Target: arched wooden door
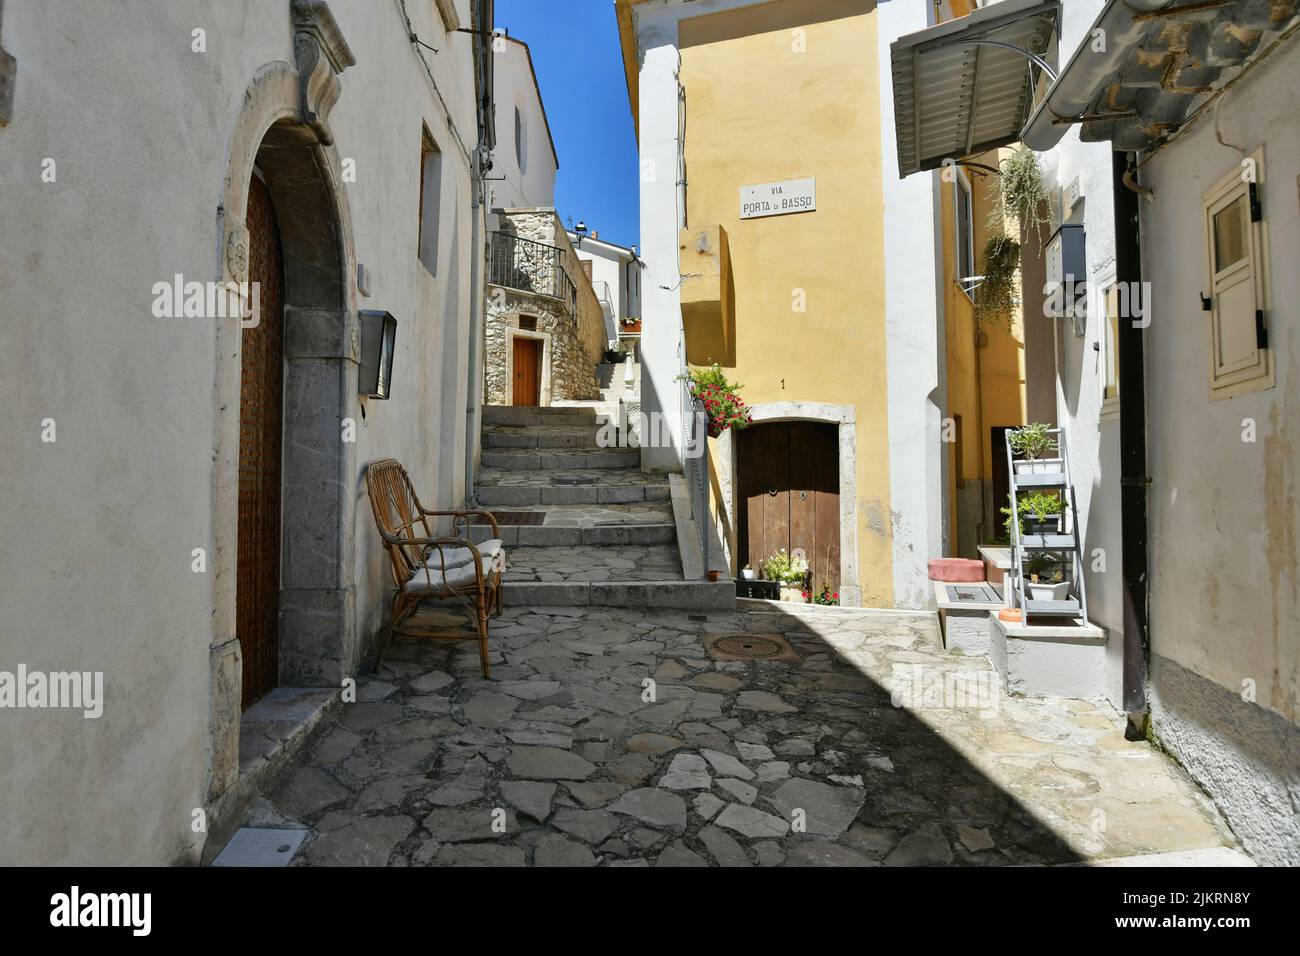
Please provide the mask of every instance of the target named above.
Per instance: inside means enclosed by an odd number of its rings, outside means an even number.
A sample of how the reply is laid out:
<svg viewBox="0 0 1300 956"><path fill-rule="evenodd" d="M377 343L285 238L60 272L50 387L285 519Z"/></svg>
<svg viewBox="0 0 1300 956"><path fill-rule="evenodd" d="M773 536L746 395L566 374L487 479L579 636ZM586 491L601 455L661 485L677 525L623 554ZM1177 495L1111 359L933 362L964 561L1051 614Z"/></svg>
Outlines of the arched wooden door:
<svg viewBox="0 0 1300 956"><path fill-rule="evenodd" d="M242 705L245 710L278 684L278 627L281 557L281 497L284 369L283 328L284 279L280 235L270 192L255 175L250 183L246 224L249 231L249 280L261 287L259 324L242 330L241 363L237 570L237 633L242 655Z"/></svg>
<svg viewBox="0 0 1300 956"><path fill-rule="evenodd" d="M789 552L801 547L806 553L811 567L811 586L814 592L827 585L834 593L840 586L840 540L838 430L836 425L798 421L755 424L738 432L737 466L739 491L738 516L738 553L757 570L762 561L783 547Z"/></svg>

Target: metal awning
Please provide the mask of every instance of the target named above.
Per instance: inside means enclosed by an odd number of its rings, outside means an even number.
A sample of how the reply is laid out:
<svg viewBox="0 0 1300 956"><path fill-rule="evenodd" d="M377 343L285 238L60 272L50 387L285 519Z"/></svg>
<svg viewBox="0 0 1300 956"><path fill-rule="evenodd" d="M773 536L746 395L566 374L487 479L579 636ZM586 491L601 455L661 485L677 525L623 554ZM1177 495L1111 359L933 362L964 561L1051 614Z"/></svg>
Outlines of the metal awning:
<svg viewBox="0 0 1300 956"><path fill-rule="evenodd" d="M958 159L1017 141L1038 95L1051 81L1055 69L1060 21L1060 0L1003 0L967 15L900 38L890 45L900 177L940 166L945 159Z"/></svg>

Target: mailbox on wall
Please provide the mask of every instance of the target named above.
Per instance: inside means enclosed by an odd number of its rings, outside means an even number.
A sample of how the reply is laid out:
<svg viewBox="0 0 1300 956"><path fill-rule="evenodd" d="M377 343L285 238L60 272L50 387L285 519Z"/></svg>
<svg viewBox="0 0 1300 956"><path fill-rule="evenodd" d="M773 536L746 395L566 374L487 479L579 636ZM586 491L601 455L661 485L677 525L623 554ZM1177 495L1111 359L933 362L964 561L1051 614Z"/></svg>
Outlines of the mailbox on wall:
<svg viewBox="0 0 1300 956"><path fill-rule="evenodd" d="M1047 314L1054 317L1068 317L1073 320L1075 335L1083 335L1086 322L1087 269L1084 225L1080 223L1063 224L1053 235L1046 246L1046 278L1048 286Z"/></svg>
<svg viewBox="0 0 1300 956"><path fill-rule="evenodd" d="M386 311L361 311L359 315L360 333L360 366L358 391L361 396L384 401L390 397L397 319Z"/></svg>

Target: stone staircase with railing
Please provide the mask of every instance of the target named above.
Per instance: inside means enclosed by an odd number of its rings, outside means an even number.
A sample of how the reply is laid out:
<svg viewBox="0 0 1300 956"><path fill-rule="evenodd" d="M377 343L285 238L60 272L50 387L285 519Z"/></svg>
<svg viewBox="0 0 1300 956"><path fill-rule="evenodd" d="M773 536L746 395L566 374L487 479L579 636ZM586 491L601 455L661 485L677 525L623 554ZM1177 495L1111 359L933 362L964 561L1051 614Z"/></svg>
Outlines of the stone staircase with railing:
<svg viewBox="0 0 1300 956"><path fill-rule="evenodd" d="M722 609L734 608L735 584L724 576L720 582L684 579L669 475L642 473L638 448L602 447L599 438L609 408L605 402L549 407L484 407L481 470L476 483L477 503L497 517L508 558L503 602L513 605L564 606L584 605ZM475 526L472 535L480 541L491 537L490 526ZM621 388L620 372L615 375L614 387Z"/></svg>

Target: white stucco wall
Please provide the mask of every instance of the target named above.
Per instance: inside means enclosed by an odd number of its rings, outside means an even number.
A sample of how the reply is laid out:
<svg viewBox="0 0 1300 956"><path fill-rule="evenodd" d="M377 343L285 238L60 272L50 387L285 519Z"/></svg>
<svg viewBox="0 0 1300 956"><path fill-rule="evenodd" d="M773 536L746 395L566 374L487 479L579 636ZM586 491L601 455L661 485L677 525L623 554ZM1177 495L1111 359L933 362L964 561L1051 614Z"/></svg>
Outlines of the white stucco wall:
<svg viewBox="0 0 1300 956"><path fill-rule="evenodd" d="M639 311L633 311L638 304L634 289L630 288L631 271L641 266L633 261L631 251L602 243L589 237L583 240L580 246L576 234L569 232L569 238L579 259L591 262L593 287L603 282L607 285L613 312L609 320L609 329L611 340L617 341L622 319L628 316L639 318Z"/></svg>
<svg viewBox="0 0 1300 956"><path fill-rule="evenodd" d="M168 2L139 17L91 0L69 0L56 5L6 3L2 44L19 60L14 120L0 134L0 309L7 346L0 354L6 404L0 474L10 501L0 512L0 536L21 545L0 550L0 669L104 671L107 700L100 720L63 710L5 711L0 721L1 864L145 864L195 860L205 837L191 830L192 811L205 806L209 735L209 645L213 643L214 569L193 573L191 552L213 541L213 439L219 417L238 413L214 404L215 320L153 318L151 286L178 273L205 283L218 277L221 237L217 219L233 130L252 76L269 61L294 62L288 2ZM358 466L384 455L403 459L428 503L449 506L463 494L466 351L470 326L471 173L393 3L335 0L329 4L358 62L342 75L342 96L330 117L339 157L356 159L356 182L345 185L355 257L371 269L371 297L353 297L357 307L386 309L399 318L393 398L368 404L364 422L354 399ZM475 125L470 39L446 35L433 3L408 5L416 31L443 52L429 60L456 127L473 147ZM378 624L388 577L359 472L354 477L357 627L366 635ZM428 274L416 256L421 124L426 124L444 152L441 259L436 277ZM207 53L191 52L191 29L206 29ZM57 183L40 181L44 157L56 160ZM41 443L41 422L56 420L57 442ZM468 24L469 2L457 0L462 23Z"/></svg>
<svg viewBox="0 0 1300 956"><path fill-rule="evenodd" d="M1090 294L1085 332L1077 336L1071 320L1044 317L1041 297L1025 302L1025 322L1048 326L1055 354L1056 382L1056 423L1064 429L1076 497L1078 526L1081 530L1089 620L1107 630L1108 638L1104 687L1098 689L1117 707L1122 704L1122 580L1118 417L1102 421L1103 353L1093 347L1105 333L1103 298ZM1112 149L1109 143L1082 143L1075 128L1070 129L1055 149L1039 157L1048 191L1057 195L1077 178L1084 198L1066 215L1065 222L1085 224L1088 289L1098 291L1115 280L1115 239L1112 179ZM1102 6L1101 0L1073 0L1062 7L1061 59L1063 63L1086 36ZM1044 241L1050 234L1050 227L1043 226Z"/></svg>
<svg viewBox="0 0 1300 956"><path fill-rule="evenodd" d="M1153 657L1153 719L1158 736L1224 807L1234 828L1261 861L1300 864L1300 733L1300 596L1297 592L1297 488L1300 364L1300 214L1296 188L1300 167L1300 91L1294 82L1300 50L1294 40L1229 91L1217 117L1221 139L1249 153L1262 147L1265 159L1260 187L1267 258L1266 322L1277 381L1274 387L1223 400L1210 399L1211 342L1208 322L1196 296L1207 287L1203 194L1239 167L1244 153L1219 142L1209 115L1145 166L1141 180L1156 191L1152 201L1142 203L1146 275L1152 283L1153 316L1146 347L1151 493L1151 650ZM1242 440L1253 423L1255 441Z"/></svg>
<svg viewBox="0 0 1300 956"><path fill-rule="evenodd" d="M885 241L885 302L888 343L888 380L891 514L892 518L894 598L896 607L924 608L933 606L933 590L928 578L928 560L946 554L946 472L949 457L941 440L941 411L945 406L944 344L939 276L941 269L938 178L934 172L899 179L889 43L901 36L928 27L932 13L926 5L898 0L886 0L877 6L882 128L881 151Z"/></svg>
<svg viewBox="0 0 1300 956"><path fill-rule="evenodd" d="M503 38L494 55L494 90L496 105L496 147L493 152L493 177L504 177L490 183L492 197L490 208L525 208L554 206L558 161L548 131L545 109L535 80L528 45L514 38ZM521 169L516 147L515 114L517 108L523 124L523 169Z"/></svg>
<svg viewBox="0 0 1300 956"><path fill-rule="evenodd" d="M641 450L643 470L681 470L681 386L674 380L683 367L684 355L680 302L679 230L681 201L676 181L679 155L678 70L680 58L676 45L676 21L666 16L644 20L638 12L639 80L639 134L641 169L640 209L641 239L646 261L643 294L641 409L645 415L662 415L661 435L667 439L667 447L644 445Z"/></svg>

